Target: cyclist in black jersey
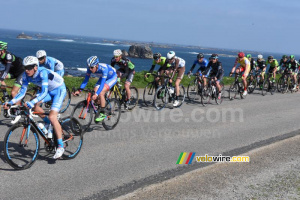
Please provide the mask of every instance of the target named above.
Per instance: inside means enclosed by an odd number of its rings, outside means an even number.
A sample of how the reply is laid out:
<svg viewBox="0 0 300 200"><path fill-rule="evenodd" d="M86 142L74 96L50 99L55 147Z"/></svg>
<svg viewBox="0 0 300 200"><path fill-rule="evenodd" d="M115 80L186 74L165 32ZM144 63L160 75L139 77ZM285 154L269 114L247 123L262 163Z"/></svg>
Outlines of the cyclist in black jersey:
<svg viewBox="0 0 300 200"><path fill-rule="evenodd" d="M123 56L122 55L122 51L119 49L117 49L113 51L114 56L111 61L111 66L113 67L117 64L120 68L117 70L118 82L120 82L120 78L124 78L126 77L125 87L127 95L125 102L126 107L127 106L130 104L129 100L131 95L130 86L133 80L135 72L134 68L135 68L134 64L127 58Z"/></svg>
<svg viewBox="0 0 300 200"><path fill-rule="evenodd" d="M5 42L0 41L0 62L5 66L5 70L1 71L0 74L0 79L1 85L6 85L4 81L6 79L15 79L15 82L12 89L11 93L12 97L16 96L22 84L22 78L24 71L24 67L22 63L22 59L7 51L7 43ZM6 93L6 89L4 87L4 93Z"/></svg>
<svg viewBox="0 0 300 200"><path fill-rule="evenodd" d="M252 81L254 77L254 75L256 68L257 64L255 60L253 59L251 54L247 54L247 56L246 56L250 62L250 74L249 72L250 76L250 80Z"/></svg>
<svg viewBox="0 0 300 200"><path fill-rule="evenodd" d="M297 76L299 69L299 64L297 60L296 60L294 55L292 55L291 54L290 59L288 62L288 66L289 70L293 71L292 72L292 76L294 80L294 90L295 90L297 86L296 82L297 84Z"/></svg>
<svg viewBox="0 0 300 200"><path fill-rule="evenodd" d="M279 65L282 73L283 71L288 70L288 64L289 66L288 57L287 55L283 55L281 60L280 61Z"/></svg>

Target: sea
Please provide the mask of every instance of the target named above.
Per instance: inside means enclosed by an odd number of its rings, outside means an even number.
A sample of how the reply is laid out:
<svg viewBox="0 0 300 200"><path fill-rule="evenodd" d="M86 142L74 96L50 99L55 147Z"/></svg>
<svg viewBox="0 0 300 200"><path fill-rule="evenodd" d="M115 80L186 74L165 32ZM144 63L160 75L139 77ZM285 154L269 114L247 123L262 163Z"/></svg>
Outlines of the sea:
<svg viewBox="0 0 300 200"><path fill-rule="evenodd" d="M94 37L70 35L49 33L25 32L26 35L32 36L32 39L17 39L17 36L23 31L0 29L0 41L4 41L8 43L8 50L12 53L22 58L31 55L35 55L37 51L42 49L46 51L48 56L58 59L64 63L66 73L75 76L83 76L85 72L79 69L86 68L86 60L91 56L95 55L100 58L100 62L110 64L111 59L113 56L113 51L116 49L120 49L128 51L131 44L140 42L110 39L100 37ZM225 71L225 76L228 75L232 67L233 67L236 56L239 50L233 49L223 49L185 45L167 44L157 44L150 42L141 42L149 44L153 53L159 52L165 57L168 51L175 51L177 56L183 58L186 62L186 73L190 69L196 59L198 53L203 53L207 59L213 53L217 53ZM152 63L152 59L128 58L134 63L136 71L148 71L151 67ZM279 61L282 55L277 53L250 51L245 51L246 54L250 52L254 58L261 53L263 54L265 58L269 55L273 55ZM154 69L158 70L159 66Z"/></svg>

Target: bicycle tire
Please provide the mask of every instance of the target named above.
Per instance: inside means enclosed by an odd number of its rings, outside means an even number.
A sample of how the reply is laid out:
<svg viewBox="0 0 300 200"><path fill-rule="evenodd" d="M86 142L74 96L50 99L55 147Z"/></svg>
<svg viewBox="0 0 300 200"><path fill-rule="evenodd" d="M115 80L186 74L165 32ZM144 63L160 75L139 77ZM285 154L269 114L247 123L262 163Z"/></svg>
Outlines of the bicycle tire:
<svg viewBox="0 0 300 200"><path fill-rule="evenodd" d="M197 100L197 96L199 92L198 83L197 84L197 79L191 81L190 82L187 88L187 97L189 101L195 101Z"/></svg>
<svg viewBox="0 0 300 200"><path fill-rule="evenodd" d="M263 83L262 95L265 96L269 90L269 81L267 80L266 79Z"/></svg>
<svg viewBox="0 0 300 200"><path fill-rule="evenodd" d="M248 87L247 90L248 88L248 92L249 94L253 93L256 87L256 80L254 77L252 81L251 82L249 78Z"/></svg>
<svg viewBox="0 0 300 200"><path fill-rule="evenodd" d="M278 92L282 92L283 88L284 84L283 86L284 80L283 76L282 76L278 79L277 84L277 90Z"/></svg>
<svg viewBox="0 0 300 200"><path fill-rule="evenodd" d="M111 130L115 128L117 125L120 119L121 113L121 107L120 102L116 99L108 99L106 103L105 112L107 115L107 116L102 122L103 127L107 130Z"/></svg>
<svg viewBox="0 0 300 200"><path fill-rule="evenodd" d="M17 170L22 170L30 168L34 164L37 159L39 154L39 150L40 146L39 137L36 130L32 125L28 133L28 126L23 124L18 123L9 128L9 129L6 133L4 140L4 156L8 164L12 167ZM23 130L16 130L20 128ZM28 142L25 145L24 142ZM25 136L28 134L28 137ZM33 149L28 149L31 148Z"/></svg>
<svg viewBox="0 0 300 200"><path fill-rule="evenodd" d="M86 109L87 105L87 101L85 100L78 102L75 106L71 114L71 116L78 120L79 124L80 123L82 130L83 135L88 129L90 126L92 122L93 116L93 111L89 104L89 107L87 111ZM85 115L82 115L85 111L86 113L86 117L83 116Z"/></svg>
<svg viewBox="0 0 300 200"><path fill-rule="evenodd" d="M173 107L177 108L181 107L183 103L185 100L185 89L183 85L179 85L179 93L178 98L179 104L176 106ZM174 92L176 93L175 90Z"/></svg>
<svg viewBox="0 0 300 200"><path fill-rule="evenodd" d="M156 90L154 98L154 106L157 110L161 110L165 107L168 102L169 97L169 93L165 86L161 86Z"/></svg>
<svg viewBox="0 0 300 200"><path fill-rule="evenodd" d="M66 87L66 98L64 98L61 108L59 112L60 113L64 113L68 108L71 102L71 93L68 87Z"/></svg>
<svg viewBox="0 0 300 200"><path fill-rule="evenodd" d="M219 106L223 101L223 94L222 93L224 89L224 84L223 86L220 82L221 90L221 97L222 98L218 99L219 90L216 86L216 96L215 101Z"/></svg>
<svg viewBox="0 0 300 200"><path fill-rule="evenodd" d="M145 106L149 106L153 105L154 100L155 88L155 84L153 82L149 82L151 83L148 83L144 90L143 95L143 101L145 105Z"/></svg>
<svg viewBox="0 0 300 200"><path fill-rule="evenodd" d="M138 89L136 87L132 86L130 86L130 90L131 94L130 97L129 101L130 99L130 104L128 106L128 110L133 110L136 106L138 104L139 96ZM125 95L127 95L126 93L125 91Z"/></svg>
<svg viewBox="0 0 300 200"><path fill-rule="evenodd" d="M64 145L65 150L62 156L63 159L74 159L79 153L82 147L83 142L83 138L82 129L80 124L78 120L73 117L68 117L62 120L61 121L62 133L62 137Z"/></svg>
<svg viewBox="0 0 300 200"><path fill-rule="evenodd" d="M230 86L229 91L229 99L232 100L236 99L237 94L241 92L239 92L239 87L237 83L234 83Z"/></svg>

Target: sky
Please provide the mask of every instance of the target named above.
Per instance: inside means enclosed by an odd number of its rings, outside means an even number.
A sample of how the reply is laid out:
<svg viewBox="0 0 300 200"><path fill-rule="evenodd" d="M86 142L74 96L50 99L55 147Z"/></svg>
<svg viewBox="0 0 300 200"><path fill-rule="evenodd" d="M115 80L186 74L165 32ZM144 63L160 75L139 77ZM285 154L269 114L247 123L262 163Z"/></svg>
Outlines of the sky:
<svg viewBox="0 0 300 200"><path fill-rule="evenodd" d="M10 0L1 2L2 17L1 28L26 31L30 31L65 34L100 37L100 38L121 39L162 43L179 44L242 50L252 50L264 52L274 52L290 54L300 54L299 46L300 42L300 0L294 0L190 0L153 0L149 1L141 0L86 0L82 1L72 0L27 0Z"/></svg>

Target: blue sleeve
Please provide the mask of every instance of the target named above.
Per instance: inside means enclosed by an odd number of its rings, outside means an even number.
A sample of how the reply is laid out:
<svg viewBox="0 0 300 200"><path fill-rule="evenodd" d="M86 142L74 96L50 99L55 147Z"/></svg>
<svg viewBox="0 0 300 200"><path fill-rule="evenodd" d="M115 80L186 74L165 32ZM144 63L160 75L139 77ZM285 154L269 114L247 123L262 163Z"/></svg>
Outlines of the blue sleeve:
<svg viewBox="0 0 300 200"><path fill-rule="evenodd" d="M97 86L99 82L100 84L100 85L96 93L98 96L103 89L107 78L108 73L108 69L109 68L105 67L102 74L102 75L101 79L100 77L97 83Z"/></svg>
<svg viewBox="0 0 300 200"><path fill-rule="evenodd" d="M56 69L54 69L56 62L55 64L55 59L53 58L47 58L49 62L49 64L50 70L54 71Z"/></svg>
<svg viewBox="0 0 300 200"><path fill-rule="evenodd" d="M16 103L17 102L18 102L25 96L27 89L28 85L28 81L26 77L25 72L24 73L22 79L22 86L19 92L19 93L8 103L12 105Z"/></svg>
<svg viewBox="0 0 300 200"><path fill-rule="evenodd" d="M208 65L208 60L205 59L204 62L205 67L209 66Z"/></svg>
<svg viewBox="0 0 300 200"><path fill-rule="evenodd" d="M43 70L39 72L39 75L42 80L42 83L41 92L37 97L30 101L32 104L36 104L38 102L42 100L47 96L48 92L48 75L47 70Z"/></svg>
<svg viewBox="0 0 300 200"><path fill-rule="evenodd" d="M80 87L80 89L84 89L86 86L89 80L91 73L90 69L88 67L87 72L85 78Z"/></svg>

